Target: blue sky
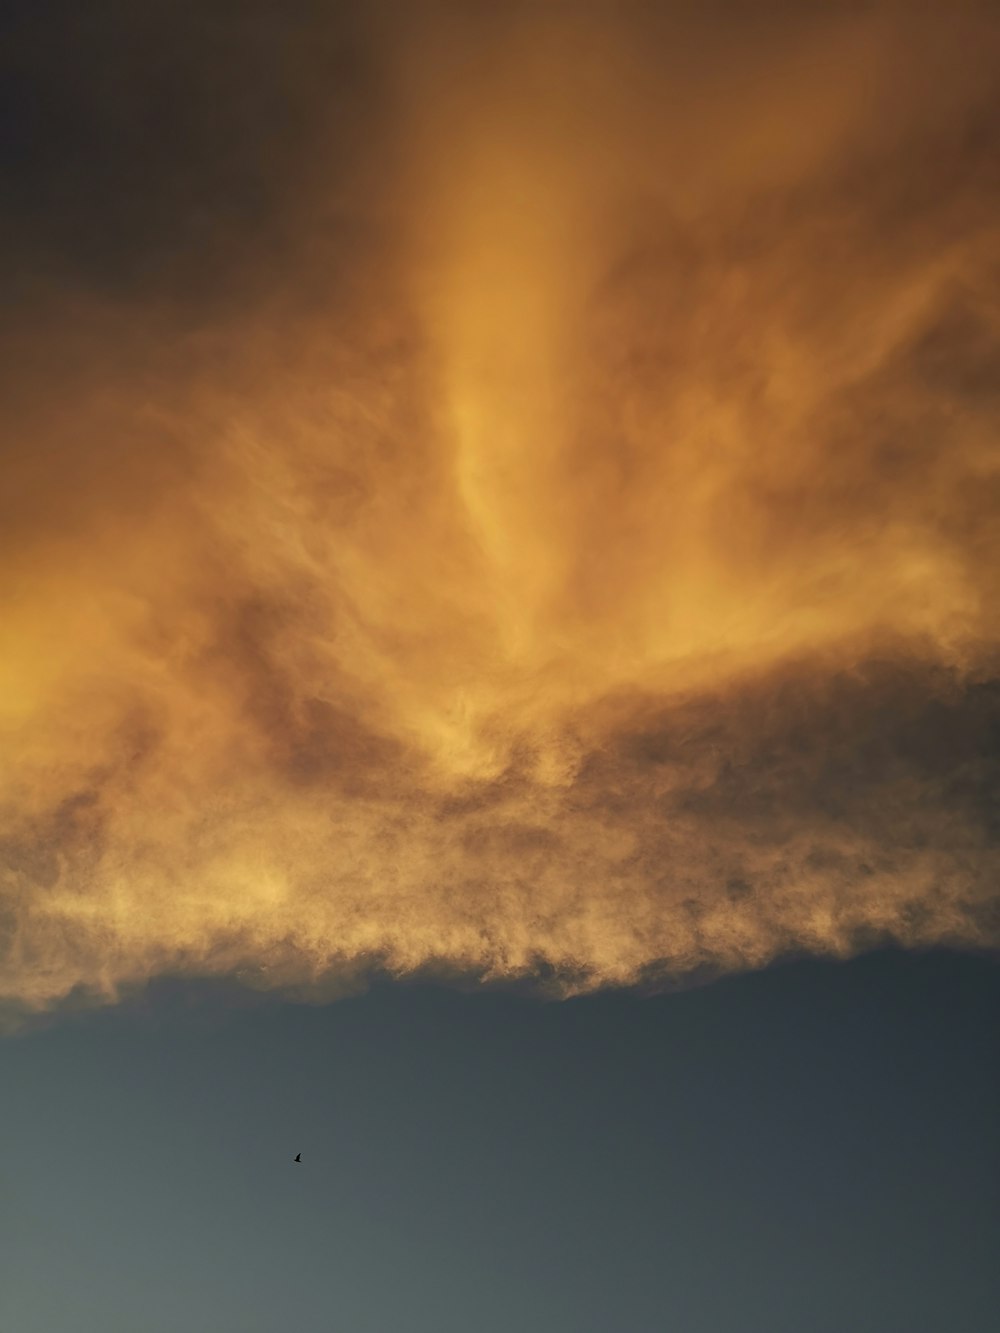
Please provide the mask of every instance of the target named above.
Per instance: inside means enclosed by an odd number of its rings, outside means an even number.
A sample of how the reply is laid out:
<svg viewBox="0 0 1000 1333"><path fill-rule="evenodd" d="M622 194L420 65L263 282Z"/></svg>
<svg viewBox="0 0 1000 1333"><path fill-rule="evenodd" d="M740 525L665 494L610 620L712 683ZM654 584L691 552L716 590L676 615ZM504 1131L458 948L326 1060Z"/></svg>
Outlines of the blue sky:
<svg viewBox="0 0 1000 1333"><path fill-rule="evenodd" d="M550 1004L508 996L389 986L327 1007L234 1005L231 993L164 985L141 1006L77 1017L0 1043L3 1127L0 1322L17 1333L266 1333L284 1327L308 1333L500 1333L513 1327L542 1332L839 1333L982 1333L1000 1296L993 1250L998 1223L1000 975L990 963L951 956L879 954L845 965L802 963L660 998L617 995Z"/></svg>

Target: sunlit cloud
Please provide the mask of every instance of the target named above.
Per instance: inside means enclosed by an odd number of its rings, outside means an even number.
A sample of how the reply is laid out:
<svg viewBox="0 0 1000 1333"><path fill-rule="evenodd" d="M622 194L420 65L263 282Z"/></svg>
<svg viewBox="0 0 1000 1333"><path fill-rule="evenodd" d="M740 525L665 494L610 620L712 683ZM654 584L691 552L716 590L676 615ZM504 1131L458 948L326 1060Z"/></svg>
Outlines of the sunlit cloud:
<svg viewBox="0 0 1000 1333"><path fill-rule="evenodd" d="M219 255L219 280L149 278L140 255L167 253L161 219L116 219L133 250L95 258L70 222L46 248L14 225L24 298L4 324L0 649L2 997L33 1010L81 993L106 998L162 974L237 976L252 985L333 990L374 970L531 982L568 992L755 967L794 951L844 956L875 943L996 947L1000 543L998 185L989 145L1000 122L1000 27L977 10L754 22L708 13L525 8L505 17L418 6L349 28L361 78L345 92L300 35L272 48L299 152L283 156L265 132L274 88L226 75L239 150L264 179L263 223L221 205L187 247ZM196 25L168 51L198 89L221 41ZM198 190L183 173L162 185L162 207L197 210ZM272 51L248 11L238 27L249 50ZM318 51L334 50L330 21L315 18ZM130 83L120 115L145 94Z"/></svg>

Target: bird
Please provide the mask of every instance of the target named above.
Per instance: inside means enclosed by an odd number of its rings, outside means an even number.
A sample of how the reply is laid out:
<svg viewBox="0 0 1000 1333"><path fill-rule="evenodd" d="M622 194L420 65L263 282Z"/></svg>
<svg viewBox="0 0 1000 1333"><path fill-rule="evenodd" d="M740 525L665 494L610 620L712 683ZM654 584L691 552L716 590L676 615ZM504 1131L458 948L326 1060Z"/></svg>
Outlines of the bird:
<svg viewBox="0 0 1000 1333"><path fill-rule="evenodd" d="M298 1153L293 1160L297 1163L301 1163L301 1153Z"/></svg>

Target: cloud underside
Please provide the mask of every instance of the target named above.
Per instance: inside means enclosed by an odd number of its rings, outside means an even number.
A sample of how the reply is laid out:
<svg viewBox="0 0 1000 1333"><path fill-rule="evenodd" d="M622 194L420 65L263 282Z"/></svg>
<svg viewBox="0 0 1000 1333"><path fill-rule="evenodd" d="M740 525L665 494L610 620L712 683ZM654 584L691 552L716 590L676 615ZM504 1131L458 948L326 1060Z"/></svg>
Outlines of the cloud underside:
<svg viewBox="0 0 1000 1333"><path fill-rule="evenodd" d="M14 187L1 227L15 302L3 319L0 541L0 997L39 1010L78 994L109 998L159 975L237 976L249 985L332 993L373 971L540 984L560 992L683 981L806 951L842 957L874 945L997 947L1000 783L999 186L990 148L1000 123L1000 28L974 7L904 23L894 9L757 22L626 8L508 14L420 6L284 24L250 4L241 14L169 5L132 18L98 6L54 43L24 20L11 47L26 105L55 99L7 165ZM99 82L72 74L101 57L116 74Z"/></svg>

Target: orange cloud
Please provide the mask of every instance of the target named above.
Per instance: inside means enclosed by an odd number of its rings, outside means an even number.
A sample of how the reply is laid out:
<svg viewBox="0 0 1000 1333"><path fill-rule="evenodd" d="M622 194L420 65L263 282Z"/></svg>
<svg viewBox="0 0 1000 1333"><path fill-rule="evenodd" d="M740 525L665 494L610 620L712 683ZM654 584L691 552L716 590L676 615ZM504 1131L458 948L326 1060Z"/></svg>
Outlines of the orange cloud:
<svg viewBox="0 0 1000 1333"><path fill-rule="evenodd" d="M211 238L227 237L226 282L169 295L134 274L110 292L68 240L65 277L33 281L5 332L0 689L3 948L0 993L18 1008L44 1008L76 992L107 997L162 973L236 974L256 985L320 987L376 969L538 981L569 991L756 966L791 950L844 955L874 941L995 947L998 618L997 191L989 167L1000 31L971 9L916 22L882 14L743 28L680 16L498 17L419 9L361 29L369 83L349 95L372 140L334 135L329 91L303 47L291 47L309 153L278 161L253 111L236 137L273 187L267 244L222 209Z"/></svg>

